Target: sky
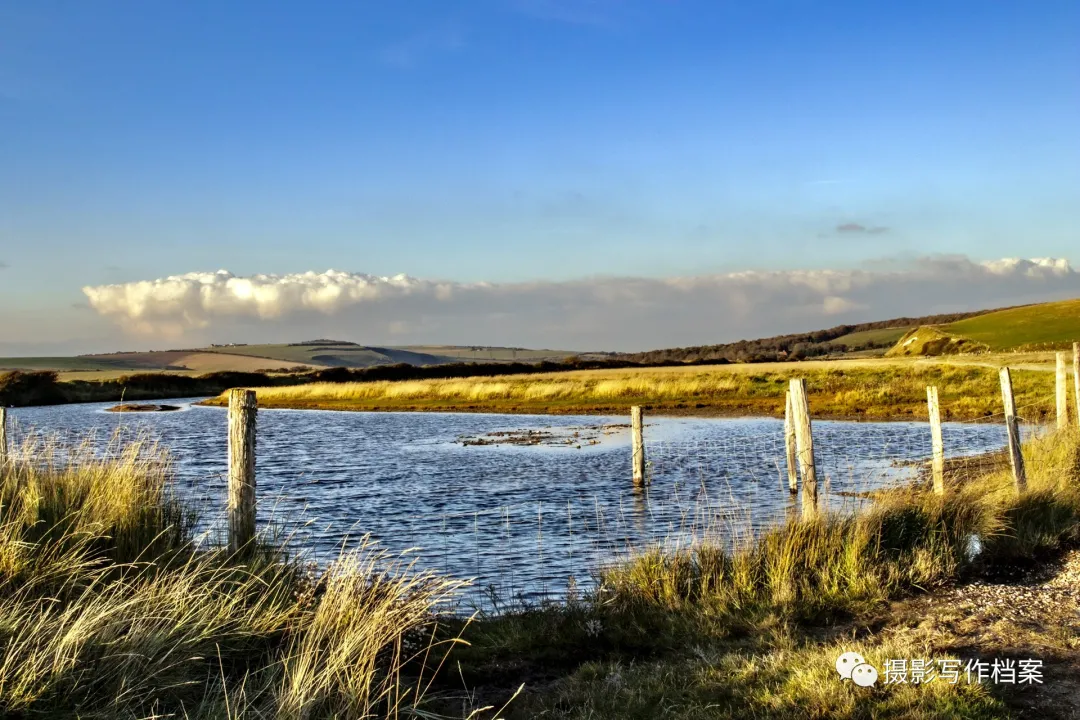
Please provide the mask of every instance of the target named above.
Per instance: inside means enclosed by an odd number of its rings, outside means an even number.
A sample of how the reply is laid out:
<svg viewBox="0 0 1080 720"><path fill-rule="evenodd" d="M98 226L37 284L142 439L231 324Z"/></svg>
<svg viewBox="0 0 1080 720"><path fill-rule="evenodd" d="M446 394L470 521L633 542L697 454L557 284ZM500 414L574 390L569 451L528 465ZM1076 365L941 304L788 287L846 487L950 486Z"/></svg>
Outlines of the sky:
<svg viewBox="0 0 1080 720"><path fill-rule="evenodd" d="M287 342L326 336L369 344L449 343L624 350L713 343L885 318L1080 296L1080 237L1080 3L1068 1L590 0L398 0L392 3L171 0L0 0L0 356L197 346L211 342Z"/></svg>

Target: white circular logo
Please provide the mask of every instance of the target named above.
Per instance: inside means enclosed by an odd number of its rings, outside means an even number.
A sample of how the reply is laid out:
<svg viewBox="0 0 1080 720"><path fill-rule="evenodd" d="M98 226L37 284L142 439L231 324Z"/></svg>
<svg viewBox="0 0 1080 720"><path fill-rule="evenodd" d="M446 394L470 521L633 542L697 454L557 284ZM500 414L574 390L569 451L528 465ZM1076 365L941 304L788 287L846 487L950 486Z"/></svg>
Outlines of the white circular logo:
<svg viewBox="0 0 1080 720"><path fill-rule="evenodd" d="M855 666L852 670L851 675L852 681L857 685L863 687L870 687L874 685L878 678L878 673L875 667L867 663L863 663Z"/></svg>
<svg viewBox="0 0 1080 720"><path fill-rule="evenodd" d="M859 654L854 652L845 652L838 657L835 664L836 669L842 679L852 679L852 671L856 666L867 663L864 657Z"/></svg>

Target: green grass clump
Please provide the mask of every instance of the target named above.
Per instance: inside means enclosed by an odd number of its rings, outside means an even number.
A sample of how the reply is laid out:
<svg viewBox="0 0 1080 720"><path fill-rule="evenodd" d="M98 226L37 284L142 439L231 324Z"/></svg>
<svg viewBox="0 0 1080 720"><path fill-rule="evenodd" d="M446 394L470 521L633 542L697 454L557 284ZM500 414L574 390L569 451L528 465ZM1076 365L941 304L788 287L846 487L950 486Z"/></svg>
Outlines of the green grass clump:
<svg viewBox="0 0 1080 720"><path fill-rule="evenodd" d="M706 606L714 613L774 612L801 619L817 619L838 613L852 613L911 590L931 588L953 580L967 570L1035 558L1073 539L1080 522L1080 448L1072 432L1062 431L1031 441L1026 447L1028 487L1018 495L1007 469L968 479L939 496L922 485L879 493L870 508L856 514L823 514L810 519L794 518L730 552L708 543L680 553L646 552L632 562L603 571L599 579L615 604L657 606L672 609ZM972 538L979 538L980 552L971 552Z"/></svg>

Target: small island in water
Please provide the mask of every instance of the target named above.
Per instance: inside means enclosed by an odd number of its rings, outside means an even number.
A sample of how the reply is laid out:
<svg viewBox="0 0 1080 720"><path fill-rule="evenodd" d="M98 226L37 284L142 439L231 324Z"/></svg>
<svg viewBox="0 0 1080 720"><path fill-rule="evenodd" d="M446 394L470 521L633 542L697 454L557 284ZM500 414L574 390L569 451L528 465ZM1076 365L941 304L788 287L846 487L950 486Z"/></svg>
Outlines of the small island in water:
<svg viewBox="0 0 1080 720"><path fill-rule="evenodd" d="M181 410L180 406L160 404L121 404L107 409L108 412L167 412Z"/></svg>

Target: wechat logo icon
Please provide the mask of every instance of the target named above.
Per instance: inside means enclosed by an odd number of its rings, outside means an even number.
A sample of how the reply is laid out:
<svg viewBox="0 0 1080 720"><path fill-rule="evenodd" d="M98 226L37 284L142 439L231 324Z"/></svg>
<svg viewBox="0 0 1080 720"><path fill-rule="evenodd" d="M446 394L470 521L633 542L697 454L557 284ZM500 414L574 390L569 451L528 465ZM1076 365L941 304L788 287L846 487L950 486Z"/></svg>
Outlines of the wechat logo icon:
<svg viewBox="0 0 1080 720"><path fill-rule="evenodd" d="M877 669L872 665L868 664L863 656L855 652L845 652L838 657L835 663L835 668L842 679L850 679L855 684L861 687L870 687L876 684L878 677Z"/></svg>

